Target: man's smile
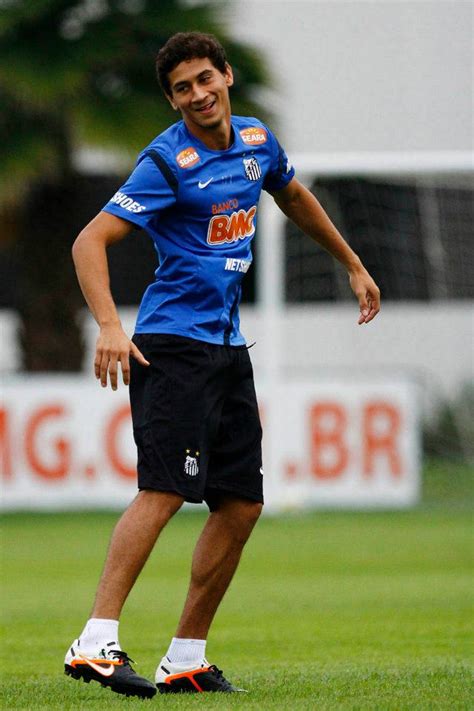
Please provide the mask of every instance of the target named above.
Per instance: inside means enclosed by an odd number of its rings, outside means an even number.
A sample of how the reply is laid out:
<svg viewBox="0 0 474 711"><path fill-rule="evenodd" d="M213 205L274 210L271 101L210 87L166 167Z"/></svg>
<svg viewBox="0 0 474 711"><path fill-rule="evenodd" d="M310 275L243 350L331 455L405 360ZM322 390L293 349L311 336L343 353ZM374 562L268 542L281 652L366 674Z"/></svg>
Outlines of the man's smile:
<svg viewBox="0 0 474 711"><path fill-rule="evenodd" d="M204 105L204 106L194 109L198 112L205 115L211 113L216 103L216 99L214 99Z"/></svg>

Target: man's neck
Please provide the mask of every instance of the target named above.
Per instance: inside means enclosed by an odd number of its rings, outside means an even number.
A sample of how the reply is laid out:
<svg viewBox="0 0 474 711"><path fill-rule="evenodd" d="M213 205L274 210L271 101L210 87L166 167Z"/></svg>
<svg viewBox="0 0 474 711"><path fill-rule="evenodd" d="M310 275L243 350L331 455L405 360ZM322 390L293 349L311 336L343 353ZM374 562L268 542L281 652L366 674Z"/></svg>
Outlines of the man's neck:
<svg viewBox="0 0 474 711"><path fill-rule="evenodd" d="M230 147L232 130L230 118L225 120L217 127L213 128L204 128L193 123L190 124L185 121L188 131L202 142L207 147L212 150L225 150Z"/></svg>

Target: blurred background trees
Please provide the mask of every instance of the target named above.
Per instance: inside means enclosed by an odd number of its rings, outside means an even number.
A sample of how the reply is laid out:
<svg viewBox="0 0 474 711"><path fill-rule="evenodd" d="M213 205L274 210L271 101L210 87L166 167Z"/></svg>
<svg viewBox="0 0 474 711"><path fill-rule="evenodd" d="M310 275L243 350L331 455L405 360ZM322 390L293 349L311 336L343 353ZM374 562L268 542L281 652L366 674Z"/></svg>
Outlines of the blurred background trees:
<svg viewBox="0 0 474 711"><path fill-rule="evenodd" d="M225 46L236 78L232 99L235 113L262 114L253 100L255 88L267 80L262 62L253 50L229 39L218 15L226 3L192 2L173 0L0 0L0 153L1 211L0 232L5 252L13 241L20 283L9 286L15 291L21 320L20 334L24 369L32 371L73 371L81 369L83 350L78 313L83 302L77 286L69 251L76 234L110 196L110 175L106 187L96 174L91 181L79 172L76 159L79 148L109 148L123 153L130 168L137 152L177 118L163 96L155 78L154 59L160 47L174 32L196 30L216 34Z"/></svg>

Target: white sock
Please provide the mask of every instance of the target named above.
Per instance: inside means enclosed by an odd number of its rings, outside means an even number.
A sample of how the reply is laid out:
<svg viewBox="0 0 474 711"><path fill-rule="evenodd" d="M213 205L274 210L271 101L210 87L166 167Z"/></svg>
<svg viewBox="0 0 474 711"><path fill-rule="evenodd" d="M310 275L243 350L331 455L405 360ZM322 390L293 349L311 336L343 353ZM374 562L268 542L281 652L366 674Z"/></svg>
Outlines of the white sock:
<svg viewBox="0 0 474 711"><path fill-rule="evenodd" d="M205 656L206 640L178 638L173 637L172 641L166 654L171 663L180 664L189 664L190 666L194 664L200 664Z"/></svg>
<svg viewBox="0 0 474 711"><path fill-rule="evenodd" d="M106 652L113 649L121 649L119 641L118 632L119 621L110 619L90 618L79 638L79 642L80 652L91 655L99 654L103 648Z"/></svg>

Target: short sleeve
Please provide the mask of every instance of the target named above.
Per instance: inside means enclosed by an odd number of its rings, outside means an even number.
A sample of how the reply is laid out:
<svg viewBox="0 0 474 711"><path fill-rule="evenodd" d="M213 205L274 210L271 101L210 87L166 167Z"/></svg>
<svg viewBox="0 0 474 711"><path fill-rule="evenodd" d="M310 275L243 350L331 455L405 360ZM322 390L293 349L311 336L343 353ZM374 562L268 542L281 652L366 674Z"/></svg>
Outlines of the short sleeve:
<svg viewBox="0 0 474 711"><path fill-rule="evenodd" d="M127 180L104 207L104 211L131 222L142 228L146 228L151 220L155 218L159 212L171 207L176 201L176 191L168 175L164 174L150 155L145 155L139 162Z"/></svg>
<svg viewBox="0 0 474 711"><path fill-rule="evenodd" d="M287 186L295 174L295 170L289 161L285 152L272 132L267 129L270 140L270 147L272 152L270 168L265 177L263 189L269 192L277 191Z"/></svg>

